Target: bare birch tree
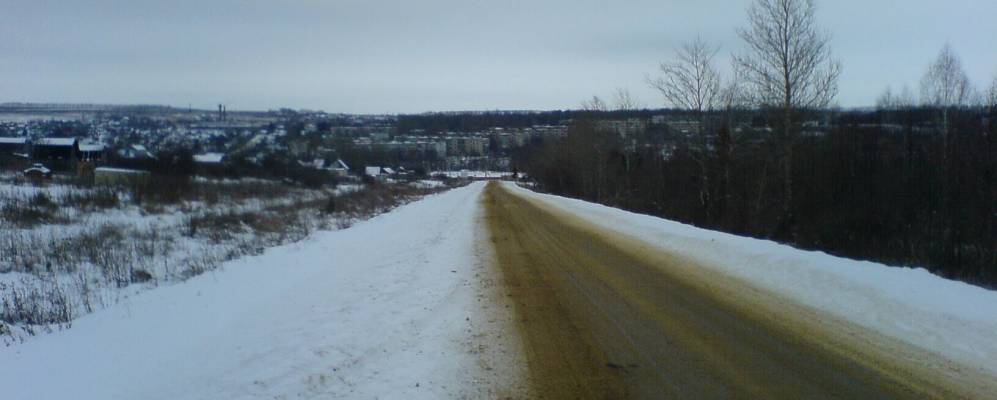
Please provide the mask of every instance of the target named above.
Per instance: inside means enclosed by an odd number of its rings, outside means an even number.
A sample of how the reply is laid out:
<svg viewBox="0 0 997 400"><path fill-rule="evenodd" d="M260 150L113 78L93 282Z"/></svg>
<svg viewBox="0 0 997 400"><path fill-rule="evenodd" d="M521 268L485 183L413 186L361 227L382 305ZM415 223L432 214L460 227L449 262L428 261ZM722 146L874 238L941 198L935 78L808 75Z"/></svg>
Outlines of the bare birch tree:
<svg viewBox="0 0 997 400"><path fill-rule="evenodd" d="M984 99L986 106L992 109L997 109L997 75L996 73L990 85L985 94Z"/></svg>
<svg viewBox="0 0 997 400"><path fill-rule="evenodd" d="M695 143L697 147L694 158L700 169L699 200L708 223L712 218L712 203L710 189L710 166L709 139L706 134L708 114L723 106L729 92L725 91L721 76L716 67L714 60L720 48L698 38L682 46L678 51L674 60L660 63L660 76L654 79L647 77L648 84L659 91L667 104L673 107L694 112L697 121Z"/></svg>
<svg viewBox="0 0 997 400"><path fill-rule="evenodd" d="M660 92L668 105L677 108L694 111L698 113L711 111L722 104L722 79L714 64L715 57L719 50L718 46L711 45L698 38L684 45L678 50L676 60L669 62L661 62L660 67L661 76L655 79L647 78L649 85Z"/></svg>
<svg viewBox="0 0 997 400"><path fill-rule="evenodd" d="M883 93L876 99L876 108L879 110L894 110L896 101L896 96L894 95L891 87L887 86Z"/></svg>
<svg viewBox="0 0 997 400"><path fill-rule="evenodd" d="M815 16L816 6L813 0L755 0L748 9L748 26L737 32L747 45L747 54L735 57L735 64L739 69L748 93L756 106L779 110L782 115L781 137L783 186L783 215L784 229L791 229L793 221L792 209L793 187L792 177L793 147L797 134L798 115L801 111L822 109L828 106L837 94L837 83L841 68L840 63L833 59L830 46L830 33L818 29Z"/></svg>
<svg viewBox="0 0 997 400"><path fill-rule="evenodd" d="M608 107L605 101L595 94L591 99L586 100L581 103L582 110L587 111L599 112L608 111Z"/></svg>
<svg viewBox="0 0 997 400"><path fill-rule="evenodd" d="M906 84L899 93L893 92L889 85L882 94L877 98L876 105L877 109L893 111L909 109L914 107L917 105L917 101L910 89Z"/></svg>
<svg viewBox="0 0 997 400"><path fill-rule="evenodd" d="M631 93L627 88L617 88L614 94L614 99L616 110L621 111L630 111L639 109L641 106L639 102Z"/></svg>
<svg viewBox="0 0 997 400"><path fill-rule="evenodd" d="M921 89L922 103L927 106L942 108L961 107L969 104L973 96L973 90L968 76L962 66L961 61L947 43L941 50L937 58L928 68L921 80Z"/></svg>

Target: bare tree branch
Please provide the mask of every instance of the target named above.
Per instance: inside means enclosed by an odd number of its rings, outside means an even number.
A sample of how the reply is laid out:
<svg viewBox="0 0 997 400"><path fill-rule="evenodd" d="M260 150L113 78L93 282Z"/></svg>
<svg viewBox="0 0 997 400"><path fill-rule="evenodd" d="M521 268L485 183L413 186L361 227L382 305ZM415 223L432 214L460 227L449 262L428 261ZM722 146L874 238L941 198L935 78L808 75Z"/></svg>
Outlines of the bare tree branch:
<svg viewBox="0 0 997 400"><path fill-rule="evenodd" d="M750 99L756 106L776 108L782 111L781 143L781 163L783 179L782 221L779 229L792 236L794 232L793 197L793 149L798 133L796 115L800 110L813 110L826 108L833 100L837 93L837 82L842 66L832 58L829 32L817 29L815 17L816 7L813 0L754 0L748 11L748 27L737 31L749 49L745 55L735 57L735 63Z"/></svg>
<svg viewBox="0 0 997 400"><path fill-rule="evenodd" d="M583 101L581 105L582 110L587 111L608 111L608 107L606 103L598 96L594 95L591 99Z"/></svg>
<svg viewBox="0 0 997 400"><path fill-rule="evenodd" d="M984 97L985 105L991 108L997 108L997 74L995 74L994 78L986 92Z"/></svg>
<svg viewBox="0 0 997 400"><path fill-rule="evenodd" d="M928 68L921 80L921 91L922 101L924 105L943 108L966 106L972 102L973 94L973 89L967 74L963 69L961 61L947 43L942 49L936 59Z"/></svg>
<svg viewBox="0 0 997 400"><path fill-rule="evenodd" d="M894 93L890 87L888 86L882 94L877 98L876 105L877 109L882 110L889 110L893 111L913 108L917 105L917 101L909 87L905 85L900 93Z"/></svg>
<svg viewBox="0 0 997 400"><path fill-rule="evenodd" d="M631 93L628 89L622 88L617 88L614 94L614 98L616 110L623 111L629 111L641 108L639 102Z"/></svg>
<svg viewBox="0 0 997 400"><path fill-rule="evenodd" d="M661 63L660 68L661 76L655 79L647 78L648 84L659 91L665 99L666 103L677 108L701 112L713 110L722 105L722 81L719 73L714 66L714 59L720 47L711 45L698 38L694 41L683 45L677 52L677 57L674 61Z"/></svg>
<svg viewBox="0 0 997 400"><path fill-rule="evenodd" d="M842 66L832 58L830 47L830 33L817 29L815 18L816 7L813 0L756 0L748 9L748 27L737 32L748 46L748 54L735 57L735 64L741 70L742 78L753 103L760 106L777 107L785 110L800 109L815 109L827 107L837 94L837 82Z"/></svg>

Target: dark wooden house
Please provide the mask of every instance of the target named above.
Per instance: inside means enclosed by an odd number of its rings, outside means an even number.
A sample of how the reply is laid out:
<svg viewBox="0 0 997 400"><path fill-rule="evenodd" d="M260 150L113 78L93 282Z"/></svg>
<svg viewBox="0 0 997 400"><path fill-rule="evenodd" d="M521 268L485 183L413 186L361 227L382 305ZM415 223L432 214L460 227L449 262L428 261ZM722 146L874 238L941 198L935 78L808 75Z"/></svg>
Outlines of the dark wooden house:
<svg viewBox="0 0 997 400"><path fill-rule="evenodd" d="M9 169L24 169L29 163L27 155L27 138L23 137L0 137L0 168Z"/></svg>
<svg viewBox="0 0 997 400"><path fill-rule="evenodd" d="M32 158L37 163L41 163L53 170L62 171L75 171L76 163L79 158L79 144L77 138L41 138L34 141L32 148Z"/></svg>

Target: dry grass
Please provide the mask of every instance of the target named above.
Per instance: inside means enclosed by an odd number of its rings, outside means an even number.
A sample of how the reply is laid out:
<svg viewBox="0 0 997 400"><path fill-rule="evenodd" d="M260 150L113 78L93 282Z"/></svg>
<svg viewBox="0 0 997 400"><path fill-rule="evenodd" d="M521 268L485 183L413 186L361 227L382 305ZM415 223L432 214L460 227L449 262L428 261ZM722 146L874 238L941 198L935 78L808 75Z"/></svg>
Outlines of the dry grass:
<svg viewBox="0 0 997 400"><path fill-rule="evenodd" d="M224 261L261 253L265 248L302 240L316 229L340 229L424 196L448 188L421 189L405 184L366 184L362 190L339 193L267 181L191 181L168 182L160 187L127 185L114 187L68 186L41 188L33 195L0 192L0 221L13 223L0 230L0 340L10 343L12 337L68 324L74 317L117 302L121 289L136 284L151 287L170 282L180 282L219 268ZM111 211L118 216L110 220L88 217ZM4 279L4 274L20 274L19 280ZM61 228L43 226L63 223ZM53 230L67 233L52 236Z"/></svg>

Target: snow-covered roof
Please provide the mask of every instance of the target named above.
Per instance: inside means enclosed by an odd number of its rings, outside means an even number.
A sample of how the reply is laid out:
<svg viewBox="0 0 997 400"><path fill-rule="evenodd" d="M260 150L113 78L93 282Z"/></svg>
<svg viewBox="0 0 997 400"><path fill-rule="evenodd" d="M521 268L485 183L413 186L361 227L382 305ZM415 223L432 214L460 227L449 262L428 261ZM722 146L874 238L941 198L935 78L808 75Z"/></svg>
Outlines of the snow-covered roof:
<svg viewBox="0 0 997 400"><path fill-rule="evenodd" d="M197 154L193 156L195 162L200 163L221 163L225 155L226 154L220 153L215 153L212 152L208 153Z"/></svg>
<svg viewBox="0 0 997 400"><path fill-rule="evenodd" d="M88 143L80 143L79 146L79 150L83 152L96 152L103 151L106 147L102 144Z"/></svg>
<svg viewBox="0 0 997 400"><path fill-rule="evenodd" d="M25 144L27 140L27 138L23 137L0 137L0 144Z"/></svg>
<svg viewBox="0 0 997 400"><path fill-rule="evenodd" d="M54 138L50 137L48 138L41 138L37 139L34 143L35 146L74 146L77 142L77 138Z"/></svg>
<svg viewBox="0 0 997 400"><path fill-rule="evenodd" d="M124 148L118 150L118 154L123 157L132 159L143 158L156 159L156 158L144 145L133 144L128 147Z"/></svg>
<svg viewBox="0 0 997 400"><path fill-rule="evenodd" d="M372 176L376 176L380 175L381 171L381 167L375 166L368 166L366 167L365 168L365 175Z"/></svg>
<svg viewBox="0 0 997 400"><path fill-rule="evenodd" d="M347 164L340 159L337 159L333 165L330 167L333 169L345 170L349 170L349 168Z"/></svg>
<svg viewBox="0 0 997 400"><path fill-rule="evenodd" d="M388 167L384 167L383 170L385 173L390 174L395 174L395 171L392 169Z"/></svg>

